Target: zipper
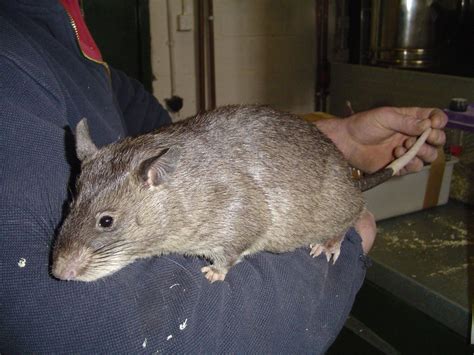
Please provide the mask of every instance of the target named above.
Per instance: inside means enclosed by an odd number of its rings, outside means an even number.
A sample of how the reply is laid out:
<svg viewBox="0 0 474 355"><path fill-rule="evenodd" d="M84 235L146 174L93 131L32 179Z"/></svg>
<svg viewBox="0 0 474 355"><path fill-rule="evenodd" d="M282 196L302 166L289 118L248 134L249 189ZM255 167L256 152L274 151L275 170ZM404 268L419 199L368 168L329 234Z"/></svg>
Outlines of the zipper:
<svg viewBox="0 0 474 355"><path fill-rule="evenodd" d="M76 23L67 9L65 9L66 12L69 18L70 22L71 25L75 34L78 47L84 57L91 61L95 62L95 63L103 65L105 68L110 79L111 76L110 69L107 63L103 61L97 60L88 56L89 55L85 54L81 47L80 42L80 38Z"/></svg>

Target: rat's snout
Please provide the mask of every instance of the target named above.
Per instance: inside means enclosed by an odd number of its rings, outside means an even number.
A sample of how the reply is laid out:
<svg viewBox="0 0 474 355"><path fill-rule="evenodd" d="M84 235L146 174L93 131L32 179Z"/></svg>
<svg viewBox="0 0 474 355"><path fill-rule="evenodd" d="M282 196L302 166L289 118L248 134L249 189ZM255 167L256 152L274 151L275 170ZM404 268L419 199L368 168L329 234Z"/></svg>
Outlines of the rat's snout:
<svg viewBox="0 0 474 355"><path fill-rule="evenodd" d="M76 253L69 255L59 255L55 257L53 263L52 268L52 272L53 276L61 280L78 280L78 274L79 276L81 271L87 263L87 257L84 252L80 253Z"/></svg>
<svg viewBox="0 0 474 355"><path fill-rule="evenodd" d="M77 275L77 269L76 267L63 264L59 266L58 266L57 262L53 267L52 273L56 278L69 281L70 280L74 280Z"/></svg>

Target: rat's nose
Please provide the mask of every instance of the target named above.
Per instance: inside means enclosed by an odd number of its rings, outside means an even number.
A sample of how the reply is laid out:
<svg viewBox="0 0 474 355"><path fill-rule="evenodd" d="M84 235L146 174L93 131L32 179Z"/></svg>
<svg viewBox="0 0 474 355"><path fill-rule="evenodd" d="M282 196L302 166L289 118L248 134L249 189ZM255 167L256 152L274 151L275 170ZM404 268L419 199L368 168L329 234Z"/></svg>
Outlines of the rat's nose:
<svg viewBox="0 0 474 355"><path fill-rule="evenodd" d="M52 274L57 278L61 280L67 280L67 281L76 279L77 274L77 270L73 267L69 267L65 266L67 267L53 267Z"/></svg>
<svg viewBox="0 0 474 355"><path fill-rule="evenodd" d="M77 275L77 274L76 270L72 269L67 269L63 274L63 279L66 280L73 280Z"/></svg>
<svg viewBox="0 0 474 355"><path fill-rule="evenodd" d="M66 260L60 256L53 262L52 271L53 276L61 280L73 280L77 277L78 271L78 266L76 263Z"/></svg>

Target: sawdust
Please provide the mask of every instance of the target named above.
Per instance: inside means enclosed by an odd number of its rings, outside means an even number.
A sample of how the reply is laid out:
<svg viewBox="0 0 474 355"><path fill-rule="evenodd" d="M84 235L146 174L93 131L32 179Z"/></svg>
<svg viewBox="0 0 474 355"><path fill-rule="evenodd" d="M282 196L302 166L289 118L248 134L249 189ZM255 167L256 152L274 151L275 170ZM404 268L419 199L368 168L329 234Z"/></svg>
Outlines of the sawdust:
<svg viewBox="0 0 474 355"><path fill-rule="evenodd" d="M431 249L438 250L444 248L450 248L465 247L469 245L474 245L474 242L470 241L466 239L459 240L433 239L429 240L429 241L415 237L414 238L406 237L407 233L402 233L405 237L401 237L398 235L389 234L382 237L386 240L387 247L399 248L416 249Z"/></svg>
<svg viewBox="0 0 474 355"><path fill-rule="evenodd" d="M459 216L447 215L440 216L431 213L427 213L426 220L422 221L409 217L397 223L378 228L379 236L384 242L382 248L401 251L406 250L420 251L421 253L416 255L431 255L424 252L431 251L437 252L451 250L465 254L466 249L474 245L474 238L471 236L472 232L468 223L468 219L460 220ZM454 262L450 265L445 265L426 275L429 277L452 277L461 273L465 273L474 268L474 255L463 262ZM427 219L430 223L426 223Z"/></svg>
<svg viewBox="0 0 474 355"><path fill-rule="evenodd" d="M467 270L468 267L473 266L472 264L464 263L459 266L449 267L429 274L427 275L431 277L436 276L447 276L457 272Z"/></svg>
<svg viewBox="0 0 474 355"><path fill-rule="evenodd" d="M419 238L421 229L416 227L417 223L415 221L408 219L403 222L396 228L388 228L378 227L378 234L385 242L385 246L390 248L423 249L431 249L437 250L445 248L459 248L474 245L474 240L468 238L468 230L465 221L455 220L448 217L435 216L428 213L428 217L433 223L433 227L426 231L423 231L424 238Z"/></svg>
<svg viewBox="0 0 474 355"><path fill-rule="evenodd" d="M433 223L438 224L441 226L452 229L457 232L461 235L463 236L467 236L468 232L467 231L467 227L464 221L460 221L454 222L449 220L449 218L444 218L440 216L437 216L433 218Z"/></svg>

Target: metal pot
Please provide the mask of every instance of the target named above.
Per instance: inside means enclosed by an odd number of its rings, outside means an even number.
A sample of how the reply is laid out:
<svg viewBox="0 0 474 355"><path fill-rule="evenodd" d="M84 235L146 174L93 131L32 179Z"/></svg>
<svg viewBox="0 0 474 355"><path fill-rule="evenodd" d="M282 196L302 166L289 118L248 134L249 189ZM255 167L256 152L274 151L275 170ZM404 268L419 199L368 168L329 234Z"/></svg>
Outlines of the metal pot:
<svg viewBox="0 0 474 355"><path fill-rule="evenodd" d="M433 66L436 58L435 47L435 23L437 16L433 0L372 0L371 48L372 63L407 68L428 68Z"/></svg>

